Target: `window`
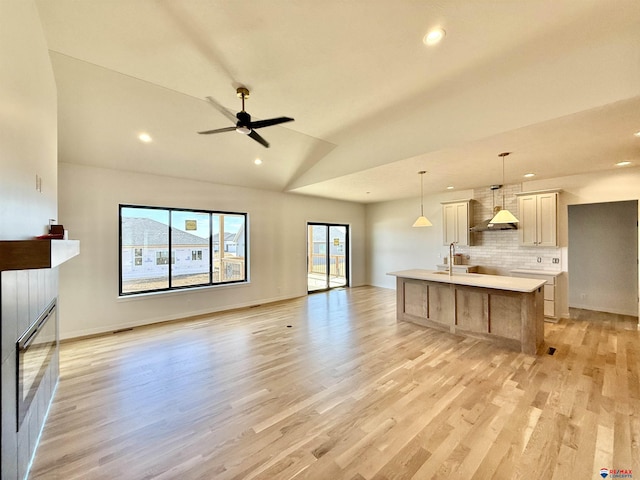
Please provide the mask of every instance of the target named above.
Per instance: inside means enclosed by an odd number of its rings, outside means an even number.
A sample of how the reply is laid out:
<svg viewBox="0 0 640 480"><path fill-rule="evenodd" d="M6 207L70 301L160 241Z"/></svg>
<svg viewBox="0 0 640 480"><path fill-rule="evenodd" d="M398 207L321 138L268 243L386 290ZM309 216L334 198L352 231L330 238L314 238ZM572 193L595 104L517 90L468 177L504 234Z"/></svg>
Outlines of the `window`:
<svg viewBox="0 0 640 480"><path fill-rule="evenodd" d="M142 266L142 250L141 248L138 248L134 249L134 256L135 254L134 261L134 265L137 266Z"/></svg>
<svg viewBox="0 0 640 480"><path fill-rule="evenodd" d="M120 205L120 295L125 295L221 284L247 282L246 214L229 212L201 211L152 207Z"/></svg>

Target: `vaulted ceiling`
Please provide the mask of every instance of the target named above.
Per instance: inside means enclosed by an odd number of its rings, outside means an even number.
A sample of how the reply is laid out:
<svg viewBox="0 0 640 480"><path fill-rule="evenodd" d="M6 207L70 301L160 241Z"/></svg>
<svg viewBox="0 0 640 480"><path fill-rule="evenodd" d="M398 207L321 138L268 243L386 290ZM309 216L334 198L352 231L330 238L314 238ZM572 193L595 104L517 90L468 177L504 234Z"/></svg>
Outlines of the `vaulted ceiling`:
<svg viewBox="0 0 640 480"><path fill-rule="evenodd" d="M426 170L425 192L475 188L501 182L500 151L511 151L505 166L506 183L520 183L525 172L544 178L612 169L617 161L628 160L640 166L640 110L640 1L558 0L322 0L221 0L36 0L58 85L59 161L370 203L419 195L419 170ZM208 96L233 113L241 109L235 88L245 85L251 92L245 108L256 120L287 115L296 121L258 131L272 145L268 149L236 132L198 136L197 131L231 126L230 119L204 99ZM426 46L421 40L432 27L442 27L447 33L440 45ZM142 144L136 135L148 131L154 141Z"/></svg>

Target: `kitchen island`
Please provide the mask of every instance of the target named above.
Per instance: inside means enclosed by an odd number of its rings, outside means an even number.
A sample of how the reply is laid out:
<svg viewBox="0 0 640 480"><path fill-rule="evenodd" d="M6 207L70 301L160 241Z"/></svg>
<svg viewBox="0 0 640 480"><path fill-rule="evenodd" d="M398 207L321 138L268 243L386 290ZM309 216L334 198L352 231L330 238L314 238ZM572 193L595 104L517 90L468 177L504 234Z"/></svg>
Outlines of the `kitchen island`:
<svg viewBox="0 0 640 480"><path fill-rule="evenodd" d="M469 273L453 273L416 269L388 273L396 277L397 301L396 312L398 321L406 321L459 334L485 339L504 347L535 355L544 344L544 303L543 290L544 280Z"/></svg>

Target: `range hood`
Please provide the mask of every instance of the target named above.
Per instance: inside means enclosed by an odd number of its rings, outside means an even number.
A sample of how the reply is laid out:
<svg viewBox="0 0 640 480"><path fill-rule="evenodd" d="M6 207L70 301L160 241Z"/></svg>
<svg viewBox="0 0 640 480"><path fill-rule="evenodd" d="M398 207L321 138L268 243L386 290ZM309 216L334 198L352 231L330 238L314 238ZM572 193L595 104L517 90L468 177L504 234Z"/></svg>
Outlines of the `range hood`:
<svg viewBox="0 0 640 480"><path fill-rule="evenodd" d="M516 223L496 224L492 224L491 221L493 217L497 212L501 210L501 206L495 206L493 210L493 215L492 217L477 224L470 228L471 233L472 232L497 231L508 230L515 230L518 228Z"/></svg>

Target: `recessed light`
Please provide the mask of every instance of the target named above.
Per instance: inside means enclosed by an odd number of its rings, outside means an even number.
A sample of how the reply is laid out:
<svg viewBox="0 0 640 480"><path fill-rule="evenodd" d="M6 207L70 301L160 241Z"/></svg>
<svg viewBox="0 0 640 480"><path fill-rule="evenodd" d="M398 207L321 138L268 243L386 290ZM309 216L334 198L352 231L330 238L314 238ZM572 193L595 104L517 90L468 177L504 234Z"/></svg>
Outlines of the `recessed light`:
<svg viewBox="0 0 640 480"><path fill-rule="evenodd" d="M257 165L261 165L263 163L261 159L258 158L254 160L254 164Z"/></svg>
<svg viewBox="0 0 640 480"><path fill-rule="evenodd" d="M446 187L449 191L450 190L454 189L454 186L448 186Z"/></svg>
<svg viewBox="0 0 640 480"><path fill-rule="evenodd" d="M630 161L622 161L615 164L616 166L621 167L631 165L632 162Z"/></svg>
<svg viewBox="0 0 640 480"><path fill-rule="evenodd" d="M426 34L423 39L424 43L429 46L437 44L443 39L446 33L444 29L438 27L433 29Z"/></svg>
<svg viewBox="0 0 640 480"><path fill-rule="evenodd" d="M143 132L138 135L139 140L145 143L149 143L152 141L152 137L147 133Z"/></svg>
<svg viewBox="0 0 640 480"><path fill-rule="evenodd" d="M638 131L633 134L635 135L633 136L640 137L640 131Z"/></svg>
<svg viewBox="0 0 640 480"><path fill-rule="evenodd" d="M523 177L529 178L533 177L537 174L533 173L527 173L523 175L525 176Z"/></svg>

